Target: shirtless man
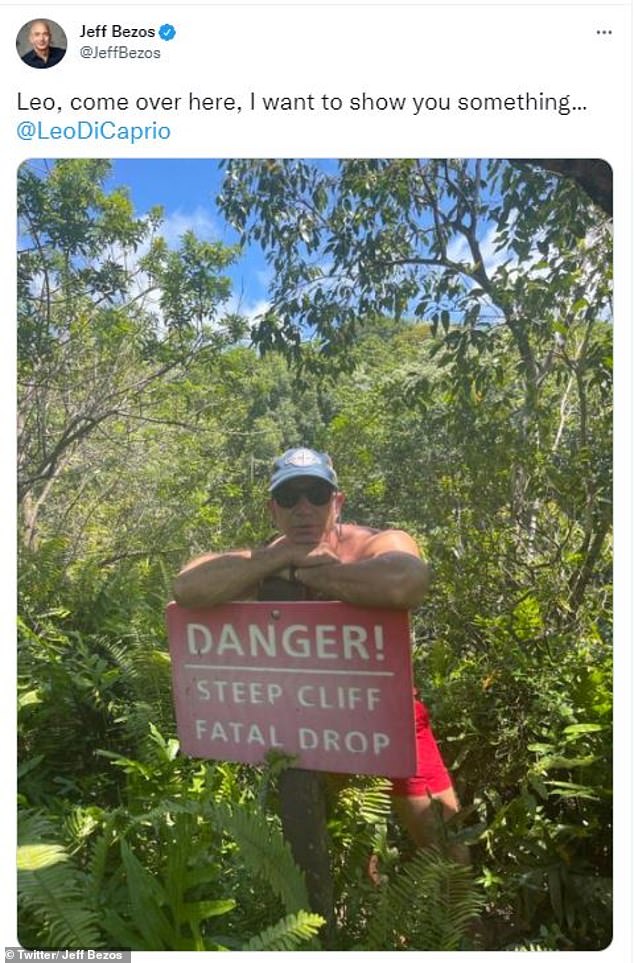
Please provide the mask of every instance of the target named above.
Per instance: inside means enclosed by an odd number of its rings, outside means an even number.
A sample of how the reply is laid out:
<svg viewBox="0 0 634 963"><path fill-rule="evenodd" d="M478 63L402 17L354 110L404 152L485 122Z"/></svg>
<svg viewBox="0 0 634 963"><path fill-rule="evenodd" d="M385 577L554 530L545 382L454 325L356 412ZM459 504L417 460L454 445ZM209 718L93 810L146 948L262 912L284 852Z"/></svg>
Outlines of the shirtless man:
<svg viewBox="0 0 634 963"><path fill-rule="evenodd" d="M266 547L208 554L187 564L175 579L174 598L180 605L192 607L214 606L230 601L262 598L262 587L272 578L285 579L302 592L295 598L338 600L359 606L410 609L421 603L428 588L429 571L413 539L402 530L378 530L339 521L345 499L328 455L305 448L293 448L277 458L271 479L269 509L281 535ZM417 846L426 846L437 840L437 817L432 802L436 799L446 820L459 808L455 792L430 728L427 709L415 699L418 766L415 777L392 780L393 804L397 816ZM411 693L403 693L403 699L412 698Z"/></svg>

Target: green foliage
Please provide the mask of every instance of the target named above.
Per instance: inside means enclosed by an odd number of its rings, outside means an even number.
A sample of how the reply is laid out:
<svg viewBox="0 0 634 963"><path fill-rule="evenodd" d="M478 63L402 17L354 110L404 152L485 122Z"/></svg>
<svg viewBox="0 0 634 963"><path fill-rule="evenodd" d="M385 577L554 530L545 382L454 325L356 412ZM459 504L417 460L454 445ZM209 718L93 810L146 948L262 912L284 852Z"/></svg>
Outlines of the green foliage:
<svg viewBox="0 0 634 963"><path fill-rule="evenodd" d="M83 878L73 865L64 847L57 843L30 842L43 836L53 835L54 829L50 821L38 814L25 814L20 821L20 839L24 840L18 848L18 899L22 922L19 936L24 946L64 946L74 948L98 945L99 935L97 915L92 908L86 906L83 899Z"/></svg>
<svg viewBox="0 0 634 963"><path fill-rule="evenodd" d="M139 446L138 428L152 425L157 446L156 430L195 427L188 414L165 410L163 399L176 378L184 378L195 360L206 361L232 341L236 323L234 315L225 326L221 312L230 295L230 281L220 273L235 259L236 250L198 241L191 233L184 235L177 250L169 251L157 232L162 221L159 209L137 219L125 189L106 190L110 165L108 161L62 160L42 169L36 162L24 164L19 172L19 399L19 488L23 546L30 550L38 546L42 516L52 511L53 528L67 537L66 557L79 555L83 524L112 496L120 499L122 540L113 546L113 556L134 551L129 539L143 516L132 502L120 469L122 456L143 465L150 431ZM156 465L146 476L159 488L164 480ZM143 243L151 250L142 258L137 252ZM168 521L161 519L155 531L164 531ZM63 496L52 500L52 493L61 487ZM162 311L152 310L156 298ZM83 468L91 463L90 476Z"/></svg>
<svg viewBox="0 0 634 963"><path fill-rule="evenodd" d="M340 165L240 160L227 165L221 206L247 242L261 244L273 270L269 310L253 330L264 357L237 341L245 335L241 320L228 312L228 269L238 252L187 234L173 250L161 236L161 211L137 217L125 189L109 189L107 161L32 162L20 170L19 344L21 527L18 721L20 801L25 813L20 840L20 934L32 946L132 946L137 949L313 949L322 923L309 910L304 882L282 838L270 788L277 772L182 757L173 720L163 612L175 570L196 553L264 543L272 534L265 504L270 462L284 447L301 442L330 451L347 495L346 518L369 526L406 528L431 560L434 576L429 598L414 616L414 671L464 806L447 835L471 849L473 876L434 853L400 857L385 787L377 780L356 780L338 793L329 814L336 910L335 946L342 949L469 949L469 921L480 912L486 949L601 949L611 939L611 464L610 225L570 180L505 162L400 160L343 161ZM366 877L369 854L380 858L380 886Z"/></svg>
<svg viewBox="0 0 634 963"><path fill-rule="evenodd" d="M212 817L231 834L238 844L241 858L247 867L260 876L271 888L275 895L279 896L287 912L292 914L308 907L309 903L304 878L295 865L288 843L284 839L279 828L274 826L266 816L257 810L250 811L245 808L231 810L227 809L216 809Z"/></svg>
<svg viewBox="0 0 634 963"><path fill-rule="evenodd" d="M333 844L333 872L334 894L337 917L346 921L346 931L355 925L355 921L364 914L363 905L367 899L370 887L367 871L369 855L373 853L380 854L384 860L394 858L387 837L387 824L391 805L386 781L372 779L347 785L336 794L336 803L328 821L328 831Z"/></svg>
<svg viewBox="0 0 634 963"><path fill-rule="evenodd" d="M252 947L285 948L313 938L324 920L308 911L304 880L293 863L286 843L265 814L252 809L246 814L242 808L247 794L236 785L233 770L224 779L203 766L187 781L180 770L173 740L165 740L154 726L146 739L146 754L164 762L160 769L148 767L136 759L117 756L111 762L126 772L125 805L109 811L74 809L61 824L27 810L22 823L24 841L19 850L21 904L23 916L22 938L35 944L104 947L131 947L138 950L201 950ZM245 917L219 934L215 918L239 910L240 886L235 897L226 895L237 854L241 865L270 884L273 898L268 907L260 892L259 901L271 913L280 897L288 912L276 924L255 922ZM76 851L71 861L67 848L58 843L31 843L31 839L63 833ZM227 846L222 837L235 827L236 841ZM236 797L240 804L233 811L226 800ZM178 795L169 797L171 787Z"/></svg>
<svg viewBox="0 0 634 963"><path fill-rule="evenodd" d="M106 908L103 919L104 929L118 945L127 945L146 950L204 950L208 948L201 934L201 925L205 920L231 911L235 905L234 900L185 900L185 894L194 881L200 881L200 874L188 874L186 868L191 852L187 844L186 833L181 830L186 820L176 818L173 830L173 841L168 851L164 882L158 880L143 865L123 839L120 843L121 861L127 884L126 908L131 918L128 922L114 909Z"/></svg>
<svg viewBox="0 0 634 963"><path fill-rule="evenodd" d="M276 924L269 927L263 932L250 940L241 948L245 951L280 950L287 951L296 950L301 943L309 941L316 935L323 924L323 917L300 910L296 915L291 914Z"/></svg>
<svg viewBox="0 0 634 963"><path fill-rule="evenodd" d="M474 886L470 869L459 865L431 849L418 852L411 862L404 865L380 885L375 902L370 910L366 936L359 948L371 950L405 949L450 951L460 949L469 923L478 917L482 909L483 899Z"/></svg>

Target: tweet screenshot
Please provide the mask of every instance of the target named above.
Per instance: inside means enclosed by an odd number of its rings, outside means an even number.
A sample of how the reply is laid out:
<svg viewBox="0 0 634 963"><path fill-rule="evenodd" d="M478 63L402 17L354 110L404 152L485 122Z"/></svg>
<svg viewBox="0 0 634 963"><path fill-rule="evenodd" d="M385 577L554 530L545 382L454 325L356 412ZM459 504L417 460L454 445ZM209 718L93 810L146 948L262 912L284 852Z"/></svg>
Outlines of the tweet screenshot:
<svg viewBox="0 0 634 963"><path fill-rule="evenodd" d="M2 348L3 598L3 942L6 962L194 958L194 952L419 952L478 958L527 952L632 959L632 3L564 3L326 4L4 4L0 249L5 311Z"/></svg>

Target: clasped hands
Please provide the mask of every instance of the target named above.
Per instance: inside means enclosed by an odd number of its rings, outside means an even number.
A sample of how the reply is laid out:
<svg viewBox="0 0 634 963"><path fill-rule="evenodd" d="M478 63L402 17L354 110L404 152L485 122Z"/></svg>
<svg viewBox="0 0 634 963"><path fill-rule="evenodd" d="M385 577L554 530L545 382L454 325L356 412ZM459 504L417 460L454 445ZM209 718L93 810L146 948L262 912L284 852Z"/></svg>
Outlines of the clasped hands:
<svg viewBox="0 0 634 963"><path fill-rule="evenodd" d="M281 551L284 568L289 568L294 574L298 581L304 581L304 574L310 579L310 570L314 570L329 566L341 564L341 560L329 545L324 542L311 546L296 544L286 541L278 543L277 549Z"/></svg>
<svg viewBox="0 0 634 963"><path fill-rule="evenodd" d="M304 550L294 553L291 570L294 574L294 579L310 589L317 590L325 590L330 583L329 575L333 567L341 564L341 560L329 546L324 544L320 544L308 551ZM326 582L322 576L326 576Z"/></svg>

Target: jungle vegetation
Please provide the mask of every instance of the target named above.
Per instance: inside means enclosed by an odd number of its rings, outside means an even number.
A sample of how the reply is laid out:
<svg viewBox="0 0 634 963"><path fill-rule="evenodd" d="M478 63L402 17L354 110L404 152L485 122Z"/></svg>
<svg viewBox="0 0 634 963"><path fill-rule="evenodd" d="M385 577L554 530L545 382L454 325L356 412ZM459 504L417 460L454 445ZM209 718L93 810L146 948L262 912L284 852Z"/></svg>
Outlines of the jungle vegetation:
<svg viewBox="0 0 634 963"><path fill-rule="evenodd" d="M187 559L201 552L262 543L272 535L265 503L270 464L279 452L298 442L331 452L346 492L348 521L409 530L433 565L433 589L414 617L416 682L429 707L464 808L447 832L470 846L472 868L457 867L442 850L406 855L382 781L356 777L333 804L329 822L336 905L335 949L470 949L474 944L470 921L481 920L480 944L489 949L601 949L611 941L612 469L611 222L574 179L536 165L503 161L350 160L330 165L296 161L227 161L218 206L237 234L234 247L186 233L173 248L163 238L161 208L139 216L126 189L110 187L105 159L25 163L19 173L18 337L19 601L19 934L24 946L171 949L319 949L323 920L308 906L305 885L281 834L276 799L278 760L259 768L182 756L173 719L164 613L174 574ZM229 269L248 245L260 245L272 269L268 309L255 320L232 313ZM380 853L383 882L377 887L364 874L368 855Z"/></svg>

